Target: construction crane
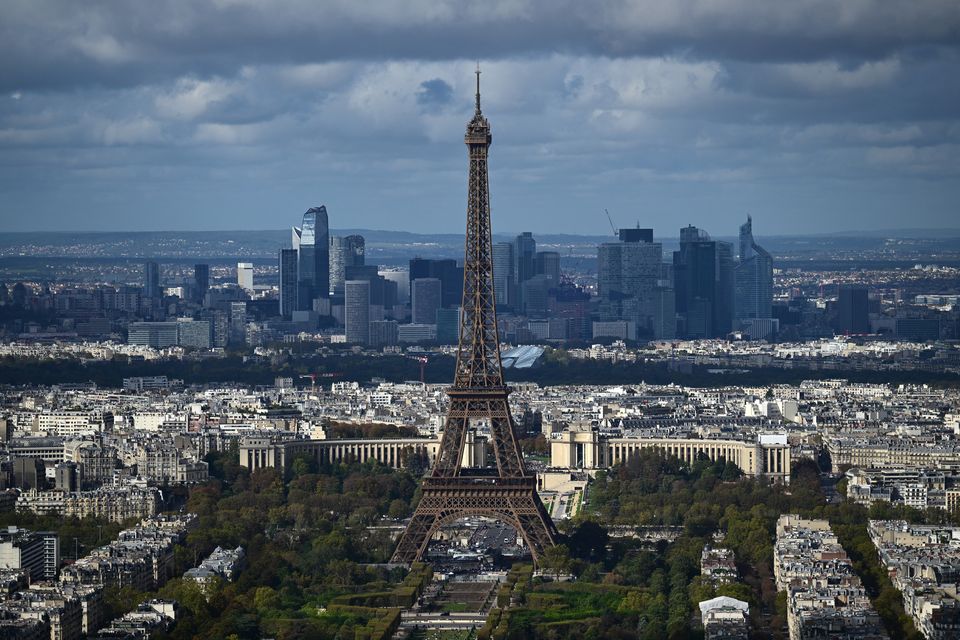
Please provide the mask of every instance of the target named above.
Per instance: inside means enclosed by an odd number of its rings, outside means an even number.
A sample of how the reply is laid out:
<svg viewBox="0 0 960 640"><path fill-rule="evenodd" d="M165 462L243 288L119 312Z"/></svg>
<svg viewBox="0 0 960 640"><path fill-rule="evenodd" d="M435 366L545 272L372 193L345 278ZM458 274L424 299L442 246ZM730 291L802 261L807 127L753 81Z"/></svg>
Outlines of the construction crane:
<svg viewBox="0 0 960 640"><path fill-rule="evenodd" d="M420 369L420 380L421 384L425 384L425 367L429 361L429 357L424 355L425 356L409 356L407 357L418 362Z"/></svg>
<svg viewBox="0 0 960 640"><path fill-rule="evenodd" d="M313 373L301 375L299 377L300 379L309 378L311 381L311 393L315 392L317 378L336 378L342 376L342 372L327 372L325 373Z"/></svg>
<svg viewBox="0 0 960 640"><path fill-rule="evenodd" d="M608 210L605 208L603 208L611 228L614 237L618 237L618 233L616 228L613 222L612 223L612 218Z"/></svg>
<svg viewBox="0 0 960 640"><path fill-rule="evenodd" d="M309 378L311 381L311 393L315 392L317 374L305 374L299 376L299 379Z"/></svg>

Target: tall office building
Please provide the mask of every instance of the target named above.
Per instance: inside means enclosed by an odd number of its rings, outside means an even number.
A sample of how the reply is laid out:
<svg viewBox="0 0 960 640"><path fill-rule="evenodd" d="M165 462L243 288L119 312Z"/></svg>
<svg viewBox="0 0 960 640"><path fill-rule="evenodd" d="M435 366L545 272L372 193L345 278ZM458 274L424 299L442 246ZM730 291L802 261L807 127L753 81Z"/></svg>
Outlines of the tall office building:
<svg viewBox="0 0 960 640"><path fill-rule="evenodd" d="M297 291L298 253L296 249L281 249L279 253L279 313L286 319L291 319L293 311L297 310Z"/></svg>
<svg viewBox="0 0 960 640"><path fill-rule="evenodd" d="M739 238L740 252L739 261L735 269L735 315L738 325L745 319L772 318L773 278L773 264L771 255L756 243L752 234L752 218L748 216L746 223L741 225Z"/></svg>
<svg viewBox="0 0 960 640"><path fill-rule="evenodd" d="M653 242L652 229L621 229L618 242L603 243L598 248L598 286L601 299L601 321L628 320L643 333L656 334L655 327L665 312L659 305L665 298L654 294L662 276L662 244Z"/></svg>
<svg viewBox="0 0 960 640"><path fill-rule="evenodd" d="M183 346L201 349L210 349L213 345L213 333L210 320L195 320L191 318L177 318L178 344Z"/></svg>
<svg viewBox="0 0 960 640"><path fill-rule="evenodd" d="M346 342L356 344L368 344L370 327L370 280L346 280L344 285L345 293L345 307L344 311Z"/></svg>
<svg viewBox="0 0 960 640"><path fill-rule="evenodd" d="M557 287L560 282L560 276L561 272L560 265L560 253L552 251L542 251L535 254L535 275L544 275L550 283L550 287Z"/></svg>
<svg viewBox="0 0 960 640"><path fill-rule="evenodd" d="M409 261L409 276L411 284L411 300L413 292L412 284L415 280L425 278L438 278L441 282L441 306L446 307L455 306L461 303L463 287L463 267L458 267L456 259L434 259L414 258Z"/></svg>
<svg viewBox="0 0 960 640"><path fill-rule="evenodd" d="M409 302L410 289L409 274L408 270L392 269L378 271L379 275L389 281L393 282L397 288L397 302L402 305Z"/></svg>
<svg viewBox="0 0 960 640"><path fill-rule="evenodd" d="M149 261L144 264L144 297L150 299L159 300L162 296L162 292L160 288L160 272L158 263L153 261Z"/></svg>
<svg viewBox="0 0 960 640"><path fill-rule="evenodd" d="M512 307L515 287L514 282L514 271L513 244L508 242L494 243L492 247L493 273L495 296L498 307Z"/></svg>
<svg viewBox="0 0 960 640"><path fill-rule="evenodd" d="M345 270L346 281L355 280L366 280L370 286L369 292L370 306L370 320L380 320L394 315L394 308L397 303L397 283L380 275L377 265L363 265L361 266L348 266Z"/></svg>
<svg viewBox="0 0 960 640"><path fill-rule="evenodd" d="M680 250L674 253L674 267L675 297L677 314L681 317L685 337L692 338L723 337L732 330L734 288L732 243L712 240L707 233L693 226L681 229Z"/></svg>
<svg viewBox="0 0 960 640"><path fill-rule="evenodd" d="M462 307L458 307L442 308L437 310L436 317L436 339L439 344L457 344L459 337L459 331L461 320Z"/></svg>
<svg viewBox="0 0 960 640"><path fill-rule="evenodd" d="M441 280L437 278L419 278L412 281L412 322L419 324L436 324L436 313L442 306L442 287Z"/></svg>
<svg viewBox="0 0 960 640"><path fill-rule="evenodd" d="M368 344L373 347L381 348L387 346L394 346L398 344L398 323L394 320L372 320L369 324L369 333Z"/></svg>
<svg viewBox="0 0 960 640"><path fill-rule="evenodd" d="M839 333L846 334L859 334L870 333L871 329L869 318L869 300L867 287L862 285L844 285L839 288L837 308L836 328Z"/></svg>
<svg viewBox="0 0 960 640"><path fill-rule="evenodd" d="M247 314L247 303L244 301L234 301L229 303L230 313L230 319L229 342L242 343L246 342L246 327L248 319Z"/></svg>
<svg viewBox="0 0 960 640"><path fill-rule="evenodd" d="M516 308L523 309L524 304L522 292L522 284L535 275L536 242L531 232L524 232L515 238L513 244L514 272L514 281L517 297L515 304Z"/></svg>
<svg viewBox="0 0 960 640"><path fill-rule="evenodd" d="M522 283L521 288L521 297L523 301L523 311L524 315L534 318L547 318L549 306L548 297L550 289L554 287L553 282L545 274L536 274Z"/></svg>
<svg viewBox="0 0 960 640"><path fill-rule="evenodd" d="M202 303L206 294L209 289L210 282L209 277L209 264L194 264L194 288L193 292L195 301Z"/></svg>
<svg viewBox="0 0 960 640"><path fill-rule="evenodd" d="M241 289L249 292L253 292L253 264L248 262L237 263L237 283Z"/></svg>
<svg viewBox="0 0 960 640"><path fill-rule="evenodd" d="M298 287L297 310L313 310L313 300L317 298L328 298L330 293L328 216L325 206L309 208L303 217L303 223L299 234Z"/></svg>
<svg viewBox="0 0 960 640"><path fill-rule="evenodd" d="M330 237L330 248L329 252L330 268L330 288L332 292L343 293L346 267L365 266L365 239L360 235L350 235L345 237L337 236Z"/></svg>

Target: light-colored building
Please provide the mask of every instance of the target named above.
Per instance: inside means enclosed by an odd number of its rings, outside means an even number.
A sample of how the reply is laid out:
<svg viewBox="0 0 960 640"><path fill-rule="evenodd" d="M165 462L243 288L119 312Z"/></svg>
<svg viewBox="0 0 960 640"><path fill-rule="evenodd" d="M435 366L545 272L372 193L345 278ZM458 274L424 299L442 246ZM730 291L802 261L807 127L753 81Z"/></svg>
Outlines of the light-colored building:
<svg viewBox="0 0 960 640"><path fill-rule="evenodd" d="M557 468L602 469L626 462L630 457L645 449L656 449L669 456L675 456L689 466L703 457L712 461L724 460L736 464L743 474L756 477L763 476L782 482L789 482L791 467L790 447L785 434L761 434L754 439L739 440L680 437L650 437L643 435L604 436L595 428L584 427L568 429L551 437L551 466Z"/></svg>
<svg viewBox="0 0 960 640"><path fill-rule="evenodd" d="M243 289L247 291L253 291L253 264L248 262L241 262L237 264L237 284Z"/></svg>

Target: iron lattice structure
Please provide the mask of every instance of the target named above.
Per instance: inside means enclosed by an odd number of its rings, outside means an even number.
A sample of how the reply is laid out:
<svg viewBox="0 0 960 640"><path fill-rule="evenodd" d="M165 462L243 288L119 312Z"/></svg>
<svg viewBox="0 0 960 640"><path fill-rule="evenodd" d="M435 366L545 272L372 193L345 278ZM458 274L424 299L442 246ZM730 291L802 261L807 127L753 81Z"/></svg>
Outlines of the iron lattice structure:
<svg viewBox="0 0 960 640"><path fill-rule="evenodd" d="M423 479L421 499L410 522L400 540L392 559L396 563L410 563L424 558L430 540L442 525L469 516L490 517L514 527L523 538L536 563L544 550L555 543L556 530L537 493L535 476L528 475L516 441L508 399L511 389L504 384L500 355L493 280L491 227L488 173L488 150L492 140L489 123L481 112L478 69L475 115L467 125L465 141L469 151L469 177L462 308L455 380L448 392L450 405L438 454L430 474ZM479 419L489 424L492 453L497 469L464 469L462 463L466 436L472 422Z"/></svg>

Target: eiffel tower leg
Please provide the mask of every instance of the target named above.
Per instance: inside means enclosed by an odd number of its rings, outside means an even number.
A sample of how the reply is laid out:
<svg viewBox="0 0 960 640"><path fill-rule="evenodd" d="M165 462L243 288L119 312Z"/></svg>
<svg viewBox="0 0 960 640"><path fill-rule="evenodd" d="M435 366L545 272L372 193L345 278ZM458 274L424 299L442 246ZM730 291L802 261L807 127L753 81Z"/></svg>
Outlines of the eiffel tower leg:
<svg viewBox="0 0 960 640"><path fill-rule="evenodd" d="M391 559L391 563L404 564L410 564L424 558L426 547L436 528L436 516L430 514L422 513L418 510L414 515L403 534Z"/></svg>
<svg viewBox="0 0 960 640"><path fill-rule="evenodd" d="M409 563L424 559L429 541L442 525L469 516L480 516L497 520L516 529L526 543L536 565L545 549L555 544L556 530L550 517L537 496L533 478L512 479L509 485L504 485L502 479L498 484L473 483L466 479L428 479L424 482L433 486L424 489L424 494L399 543L391 561L395 563Z"/></svg>

